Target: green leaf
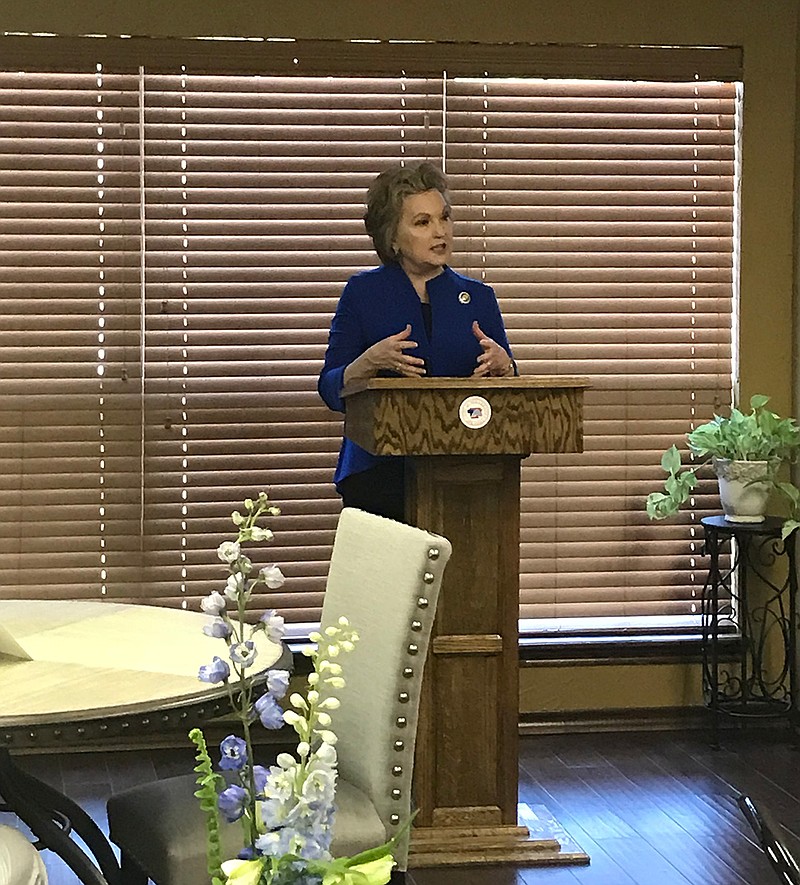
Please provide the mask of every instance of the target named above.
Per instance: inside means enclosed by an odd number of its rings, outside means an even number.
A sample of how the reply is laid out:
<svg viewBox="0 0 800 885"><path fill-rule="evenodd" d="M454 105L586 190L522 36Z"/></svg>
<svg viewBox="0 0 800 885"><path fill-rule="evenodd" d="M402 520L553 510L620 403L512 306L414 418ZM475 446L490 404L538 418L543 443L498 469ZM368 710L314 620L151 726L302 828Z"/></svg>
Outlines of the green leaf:
<svg viewBox="0 0 800 885"><path fill-rule="evenodd" d="M673 500L671 496L658 492L653 492L648 497L646 503L646 509L648 517L652 519L664 519L675 514L678 509L678 505Z"/></svg>
<svg viewBox="0 0 800 885"><path fill-rule="evenodd" d="M674 445L663 453L661 460L661 466L664 470L666 472L673 475L679 471L682 465L680 453L675 445Z"/></svg>
<svg viewBox="0 0 800 885"><path fill-rule="evenodd" d="M780 482L775 484L779 492L783 494L789 501L793 508L797 508L800 503L800 489L791 483L785 482Z"/></svg>
<svg viewBox="0 0 800 885"><path fill-rule="evenodd" d="M784 541L795 531L800 527L800 521L789 519L784 522L782 528L781 537Z"/></svg>
<svg viewBox="0 0 800 885"><path fill-rule="evenodd" d="M760 394L756 394L751 397L750 402L751 408L754 410L758 410L763 408L769 401L771 397L764 395Z"/></svg>

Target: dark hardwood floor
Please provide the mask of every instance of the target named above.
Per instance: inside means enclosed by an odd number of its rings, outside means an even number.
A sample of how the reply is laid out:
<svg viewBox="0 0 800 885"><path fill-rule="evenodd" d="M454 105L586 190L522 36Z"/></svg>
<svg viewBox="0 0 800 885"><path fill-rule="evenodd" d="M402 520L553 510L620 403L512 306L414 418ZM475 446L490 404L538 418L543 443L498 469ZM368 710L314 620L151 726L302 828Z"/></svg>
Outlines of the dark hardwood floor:
<svg viewBox="0 0 800 885"><path fill-rule="evenodd" d="M782 730L752 729L723 735L722 749L711 749L706 732L639 732L523 737L520 758L520 804L549 811L592 860L589 866L531 867L504 866L415 870L407 878L408 885L663 885L767 885L778 882L734 801L740 790L766 805L781 822L800 835L800 755ZM193 755L188 751L119 751L94 754L53 754L23 757L23 765L79 801L104 826L106 798L110 793L134 783L190 770ZM75 885L76 879L59 859L45 852L51 885ZM9 815L0 815L0 822L10 822Z"/></svg>

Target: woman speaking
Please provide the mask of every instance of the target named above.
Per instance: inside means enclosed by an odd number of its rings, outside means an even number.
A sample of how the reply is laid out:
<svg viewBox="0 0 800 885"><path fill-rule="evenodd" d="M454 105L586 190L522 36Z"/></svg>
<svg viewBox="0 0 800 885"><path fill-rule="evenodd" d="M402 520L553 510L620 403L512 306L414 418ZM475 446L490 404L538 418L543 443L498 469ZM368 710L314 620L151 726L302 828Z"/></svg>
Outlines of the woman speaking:
<svg viewBox="0 0 800 885"><path fill-rule="evenodd" d="M471 377L508 376L517 373L493 288L449 268L453 243L453 225L445 175L428 161L385 169L368 189L365 226L382 266L355 274L345 285L331 324L328 346L317 389L330 409L342 412L346 409L340 392L346 384L379 376L423 377L427 376ZM346 438L342 442L334 480L344 504L398 520L404 519L404 459L400 457L376 457Z"/></svg>

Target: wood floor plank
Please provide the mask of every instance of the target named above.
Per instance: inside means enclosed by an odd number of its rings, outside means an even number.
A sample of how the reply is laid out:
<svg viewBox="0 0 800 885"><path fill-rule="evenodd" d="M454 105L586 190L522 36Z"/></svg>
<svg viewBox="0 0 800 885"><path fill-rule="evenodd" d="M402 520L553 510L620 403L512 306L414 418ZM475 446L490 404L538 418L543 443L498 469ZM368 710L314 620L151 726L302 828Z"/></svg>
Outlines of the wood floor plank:
<svg viewBox="0 0 800 885"><path fill-rule="evenodd" d="M622 868L611 858L603 850L560 803L557 797L557 789L551 781L548 789L533 778L526 772L522 770L519 788L520 799L534 805L544 804L573 838L590 857L590 865L572 867L573 876L579 882L595 885L635 885L634 880L629 877Z"/></svg>
<svg viewBox="0 0 800 885"><path fill-rule="evenodd" d="M656 798L662 810L681 826L690 841L686 844L703 846L708 867L715 870L720 867L734 870L733 881L748 883L760 881L758 877L764 875L765 865L762 853L752 842L748 827L737 808L733 807L729 798L724 796L716 798L699 795L703 788L697 781L692 788L645 757L633 758L627 757L614 760L620 771L646 789ZM678 847L672 840L668 842L653 843L660 851L663 844L670 851ZM717 803L723 803L724 810Z"/></svg>
<svg viewBox="0 0 800 885"><path fill-rule="evenodd" d="M674 865L657 851L645 840L637 836L624 838L615 837L599 840L603 850L625 869L628 875L639 885L698 885L706 880L689 879L682 875Z"/></svg>

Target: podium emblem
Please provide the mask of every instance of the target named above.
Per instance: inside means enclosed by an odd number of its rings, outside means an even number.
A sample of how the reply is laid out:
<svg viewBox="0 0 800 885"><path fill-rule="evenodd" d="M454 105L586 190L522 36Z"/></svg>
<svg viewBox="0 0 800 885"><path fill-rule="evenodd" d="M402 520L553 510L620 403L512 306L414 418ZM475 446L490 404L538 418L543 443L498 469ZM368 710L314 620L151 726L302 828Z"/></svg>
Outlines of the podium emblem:
<svg viewBox="0 0 800 885"><path fill-rule="evenodd" d="M491 419L492 411L490 403L483 397L476 395L472 395L465 398L461 403L459 407L459 417L462 423L469 429L480 429L487 425Z"/></svg>

